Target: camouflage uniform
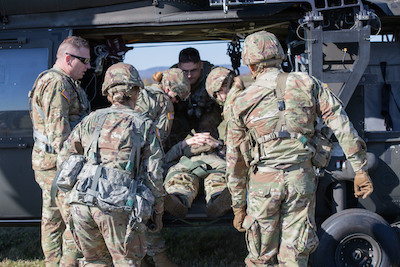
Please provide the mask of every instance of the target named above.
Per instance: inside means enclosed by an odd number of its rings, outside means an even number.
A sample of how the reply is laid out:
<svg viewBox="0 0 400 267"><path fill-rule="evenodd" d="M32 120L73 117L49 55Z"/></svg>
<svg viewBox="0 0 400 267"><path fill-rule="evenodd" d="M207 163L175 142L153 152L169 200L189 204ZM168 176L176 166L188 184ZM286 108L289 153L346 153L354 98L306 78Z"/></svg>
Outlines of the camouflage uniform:
<svg viewBox="0 0 400 267"><path fill-rule="evenodd" d="M198 193L200 180L204 180L204 184L207 206L222 193L226 187L225 171L226 161L218 155L214 149L210 149L199 155L192 155L195 148L189 148L181 149L181 143L179 143L166 154L166 162L171 161L181 157L183 155L189 156L191 162L196 162L201 165L195 170L193 170L193 165L185 159L181 159L180 162L173 166L169 169L164 184L166 193L178 195L184 201L186 206L190 208L193 201ZM232 72L225 68L219 67L211 71L207 79L207 91L209 95L214 100L223 107L223 121L218 128L221 129L220 136L225 137L225 127L230 120L232 115L232 103L236 97L244 88L243 84L233 84L228 93L224 103L212 97L215 92L219 91L225 78Z"/></svg>
<svg viewBox="0 0 400 267"><path fill-rule="evenodd" d="M280 266L307 266L308 256L316 247L318 242L314 217L315 193L317 183L311 161L314 150L303 141L313 136L316 117L320 116L334 132L345 154L355 170L365 168L366 160L365 143L359 137L348 118L340 102L326 85L304 73L292 73L288 74L283 97L285 105L284 116L288 125L298 133L297 137L277 138L270 138L276 127L279 117L278 100L275 94L279 70L272 61L270 67L266 67L257 74L255 82L236 98L233 107L233 121L228 130L228 134L227 163L228 186L232 195L232 207L238 209L243 208L247 205L246 216L242 225L246 230L246 240L249 253L245 261L248 266L270 266L267 264L276 264L276 255ZM256 64L248 60L259 57L263 59L273 51L282 50L275 36L266 32L259 32L246 37L243 55L244 64ZM282 59L282 57L266 58L271 61ZM265 53L260 55L260 49Z"/></svg>
<svg viewBox="0 0 400 267"><path fill-rule="evenodd" d="M35 142L32 153L32 166L35 173L35 178L42 190L42 221L41 225L42 239L42 246L45 257L46 266L57 266L61 263L65 266L75 266L77 255L77 251L70 232L64 223L68 217L69 211L69 207L64 204L65 193L59 191L55 200L56 207L52 207L50 193L51 186L56 173L56 163L57 155L70 133L72 128L86 115L89 113L89 103L85 93L80 87L78 82L73 80L71 77L54 64L53 68L48 71L41 73L37 79L30 95L31 115L34 130Z"/></svg>
<svg viewBox="0 0 400 267"><path fill-rule="evenodd" d="M165 93L159 86L154 84L141 90L138 96L137 102L134 110L139 113L147 115L156 125L159 130L160 137L163 143L168 136L171 130L173 122L174 116L174 109L173 104Z"/></svg>
<svg viewBox="0 0 400 267"><path fill-rule="evenodd" d="M197 132L210 132L213 137L218 138L218 133L217 128L221 121L221 115L220 117L221 110L218 104L211 100L205 88L206 79L213 66L209 61L203 61L203 68L199 78L195 84L191 85L191 93L189 99L186 101L181 101L175 105L175 121L169 138L167 143L166 150L168 150L174 145L185 138L193 129ZM177 64L171 68L178 68Z"/></svg>
<svg viewBox="0 0 400 267"><path fill-rule="evenodd" d="M174 118L174 106L169 97L162 88L168 86L169 90L175 92L182 100L187 98L190 93L190 85L188 80L183 71L178 68L171 68L163 72L163 76L161 82L158 84L154 84L141 90L135 106L135 111L147 116L155 123L159 132L163 144L165 142L171 131ZM155 233L147 231L146 236L148 248L147 254L152 257L165 251L166 250L165 243L160 232L155 232Z"/></svg>
<svg viewBox="0 0 400 267"><path fill-rule="evenodd" d="M147 226L138 223L131 233L127 233L130 229L128 225L129 213L122 212L105 212L95 206L87 206L75 195L75 187L70 195L71 210L74 229L78 245L82 251L86 263L111 266L111 259L114 266L128 266L138 263L144 256L146 252L146 244L144 232ZM155 127L149 119L137 114L135 120L141 122L138 129L131 116L123 113L109 113L103 125L98 142L100 163L103 167L125 171L132 148L136 147L133 137L137 131L140 135L141 157L140 172L144 180L145 185L150 188L156 199L156 204L163 201L162 172L163 153L160 142L156 135ZM86 118L74 129L60 154L60 161L65 160L69 154L82 154L82 148L88 148L91 142L91 138L96 126L101 110L92 113ZM116 102L110 109L131 112L131 108ZM127 234L129 238L124 242Z"/></svg>
<svg viewBox="0 0 400 267"><path fill-rule="evenodd" d="M185 99L188 97L190 90L190 84L183 72L177 68L173 68L163 72L162 82L158 84L154 84L141 90L136 103L134 110L149 117L156 125L159 130L162 143L164 143L171 131L174 118L174 107L168 95L164 92L163 87L168 86L172 92L176 92L181 99Z"/></svg>

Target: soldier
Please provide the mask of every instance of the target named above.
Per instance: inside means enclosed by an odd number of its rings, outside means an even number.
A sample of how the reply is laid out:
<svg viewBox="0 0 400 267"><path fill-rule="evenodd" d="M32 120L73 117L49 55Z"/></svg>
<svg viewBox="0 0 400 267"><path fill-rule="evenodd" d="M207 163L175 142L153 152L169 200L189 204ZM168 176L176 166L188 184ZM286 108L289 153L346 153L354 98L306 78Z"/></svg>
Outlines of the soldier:
<svg viewBox="0 0 400 267"><path fill-rule="evenodd" d="M215 102L210 99L205 89L205 82L208 74L213 66L210 62L201 60L200 57L199 52L194 48L189 47L181 51L179 55L179 63L175 64L172 68L180 68L188 77L191 87L191 94L187 101L181 101L175 105L175 120L171 134L166 148L169 149L178 142L183 140L193 130L197 132L210 132L214 138L218 138L218 133L217 128L221 120L221 109Z"/></svg>
<svg viewBox="0 0 400 267"><path fill-rule="evenodd" d="M181 100L185 101L188 97L190 93L190 85L188 79L181 69L176 68L172 68L162 72L158 72L153 75L153 79L158 83L147 87L141 90L136 104L135 109L138 112L148 116L157 126L160 132L160 136L163 143L170 134L174 118L174 108L173 104L177 103Z"/></svg>
<svg viewBox="0 0 400 267"><path fill-rule="evenodd" d="M153 75L153 79L158 83L147 87L141 90L134 110L147 116L156 124L163 144L169 135L173 124L174 116L174 108L173 103L177 103L181 100L186 100L190 93L190 85L187 77L180 68L171 68L162 72L158 72ZM165 243L160 232L153 233L148 231L147 235L148 245L148 250L147 255L153 258L156 267L178 266L169 261L165 251L166 250ZM150 266L146 258L142 261L141 266Z"/></svg>
<svg viewBox="0 0 400 267"><path fill-rule="evenodd" d="M70 232L66 227L64 223L69 213L69 207L63 204L65 196L64 192L58 192L55 201L56 207L52 207L50 192L52 183L56 174L56 159L59 152L74 126L85 116L89 113L89 103L85 93L80 86L78 81L84 76L86 70L90 68L90 50L89 43L80 37L69 36L60 45L57 52L55 65L50 69L40 74L36 80L29 96L30 100L30 114L33 126L34 147L32 153L32 166L35 173L35 178L42 190L42 206L41 235L42 248L44 253L46 266L59 266L60 262L64 266L77 266L77 251Z"/></svg>
<svg viewBox="0 0 400 267"><path fill-rule="evenodd" d="M246 231L246 237L249 253L245 261L247 266L270 266L279 263L279 266L307 266L309 254L316 248L318 242L314 217L316 182L312 161L314 148L309 145L308 140L313 136L316 117L320 116L335 134L346 156L356 173L354 182L355 196L366 198L373 190L373 185L366 171L366 146L353 127L339 101L326 85L318 80L304 73L282 74L279 68L284 55L281 45L274 35L265 31L250 34L245 40L242 56L243 63L247 65L256 81L235 99L233 107L233 121L228 131L227 164L228 186L232 196L232 206L235 214L233 226L240 231Z"/></svg>
<svg viewBox="0 0 400 267"><path fill-rule="evenodd" d="M162 164L164 156L160 141L156 134L156 129L151 120L133 111L140 88L143 84L135 68L129 64L119 63L113 65L107 70L102 88L102 92L112 104L111 108L101 109L93 112L77 125L66 142L58 158L59 164L67 159L71 154L84 155L87 162L78 176L78 180L71 192L69 200L71 208L74 235L78 245L84 256L83 264L105 266L139 266L141 260L146 253L146 242L144 233L146 229L145 220L140 217L140 210L130 211L127 207L129 202L130 192L139 192L141 182L153 193L155 201L153 220L155 224L155 231L161 230L163 210ZM97 166L101 166L101 178L97 177ZM138 203L134 197L131 206L135 207ZM92 166L96 167L94 172L89 171ZM120 196L122 201L116 202Z"/></svg>
<svg viewBox="0 0 400 267"><path fill-rule="evenodd" d="M172 148L166 155L166 161L171 161L181 157L179 163L170 168L164 183L167 192L165 209L170 213L179 217L184 217L198 193L200 180L204 179L204 185L207 205L206 210L206 214L210 217L215 218L223 215L230 210L230 194L226 187L225 172L224 147L222 141L218 142L208 134L200 133ZM212 70L208 76L206 82L206 90L210 97L223 107L223 121L218 128L220 129L220 136L225 136L225 128L231 117L231 108L233 100L245 88L239 77L235 77L233 71L223 67L217 67Z"/></svg>
<svg viewBox="0 0 400 267"><path fill-rule="evenodd" d="M242 81L239 77L235 75L233 71L227 68L223 67L215 67L209 74L206 81L206 89L209 96L221 106L223 107L223 114L222 112L223 119L222 123L218 127L219 132L219 136L223 138L223 139L226 144L226 128L228 123L231 122L232 114L232 105L235 99L244 89L244 85Z"/></svg>

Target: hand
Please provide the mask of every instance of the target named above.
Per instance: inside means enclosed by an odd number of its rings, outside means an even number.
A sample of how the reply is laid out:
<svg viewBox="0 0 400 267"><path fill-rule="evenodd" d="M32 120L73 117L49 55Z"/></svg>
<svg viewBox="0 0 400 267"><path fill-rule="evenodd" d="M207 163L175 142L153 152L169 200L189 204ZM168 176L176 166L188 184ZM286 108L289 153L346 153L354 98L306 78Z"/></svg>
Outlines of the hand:
<svg viewBox="0 0 400 267"><path fill-rule="evenodd" d="M150 227L149 230L151 232L157 232L161 230L163 226L163 222L162 221L164 210L164 205L162 201L161 203L157 204L154 208L153 214L151 220L154 224L154 227Z"/></svg>
<svg viewBox="0 0 400 267"><path fill-rule="evenodd" d="M245 232L246 230L246 229L242 227L242 222L243 224L244 219L246 216L246 207L241 207L243 208L233 208L234 215L233 226L240 232Z"/></svg>
<svg viewBox="0 0 400 267"><path fill-rule="evenodd" d="M361 197L364 199L370 195L373 191L373 185L368 173L362 170L358 170L360 171L357 171L354 180L354 186L355 196L356 198Z"/></svg>
<svg viewBox="0 0 400 267"><path fill-rule="evenodd" d="M187 146L192 146L211 145L209 146L216 148L219 144L220 143L207 132L202 132L204 133L197 133L192 137L182 142L182 148L186 147Z"/></svg>

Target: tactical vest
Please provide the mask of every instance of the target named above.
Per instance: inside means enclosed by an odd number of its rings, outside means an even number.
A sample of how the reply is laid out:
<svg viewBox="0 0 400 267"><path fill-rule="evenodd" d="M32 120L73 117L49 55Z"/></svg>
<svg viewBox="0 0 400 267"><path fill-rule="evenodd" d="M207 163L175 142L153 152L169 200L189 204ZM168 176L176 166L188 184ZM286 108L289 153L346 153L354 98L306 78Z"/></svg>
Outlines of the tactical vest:
<svg viewBox="0 0 400 267"><path fill-rule="evenodd" d="M127 110L120 110L112 108L97 110L96 113L98 120L93 134L90 139L90 144L85 148L84 157L86 162L82 167L76 178L72 183L73 189L70 195L70 203L82 203L89 206L98 206L102 211L121 212L134 212L133 217L140 222L148 219L151 215L154 202L154 197L151 192L144 184L139 175L141 142L139 132L135 132L134 136L133 145L129 159L124 171L108 168L103 166L99 163L98 142L102 126L108 114L113 113L120 113L129 115L137 130L143 123L142 119L138 117L136 112ZM66 191L64 180L57 176L57 186L62 190ZM61 171L65 171L64 162Z"/></svg>
<svg viewBox="0 0 400 267"><path fill-rule="evenodd" d="M84 106L88 108L88 110L81 110L81 116L78 120L74 121L69 121L71 131L86 115L88 115L90 111L90 104L87 100L87 98L81 95L75 88L76 86L72 79L61 72L53 68L45 71L39 74L39 75L35 81L34 85L32 89L28 94L29 100L29 112L32 121L32 101L34 94L34 92L40 79L48 73L53 72L58 74L65 80L70 84L71 84L75 91L77 95L81 105L79 106L83 107ZM33 137L36 146L48 153L55 153L54 149L51 145L47 136L37 131L33 125ZM36 110L43 120L45 120L45 116L43 111L35 101L33 105Z"/></svg>
<svg viewBox="0 0 400 267"><path fill-rule="evenodd" d="M292 138L297 140L306 146L311 137L314 135L314 123L316 119L315 105L312 96L311 88L294 87L287 95L286 88L288 73L279 73L277 79L277 86L274 91L275 99L271 100L276 102L276 108L275 110L278 115L278 120L274 128L267 133L263 129L255 127L250 129L247 133L250 147L242 147L241 149L248 163L252 165L268 157L266 150L268 141L280 139L287 139ZM266 80L264 74L252 85L256 86L265 87ZM247 114L250 114L266 96L266 94L258 98L258 100ZM248 154L250 150L251 155Z"/></svg>

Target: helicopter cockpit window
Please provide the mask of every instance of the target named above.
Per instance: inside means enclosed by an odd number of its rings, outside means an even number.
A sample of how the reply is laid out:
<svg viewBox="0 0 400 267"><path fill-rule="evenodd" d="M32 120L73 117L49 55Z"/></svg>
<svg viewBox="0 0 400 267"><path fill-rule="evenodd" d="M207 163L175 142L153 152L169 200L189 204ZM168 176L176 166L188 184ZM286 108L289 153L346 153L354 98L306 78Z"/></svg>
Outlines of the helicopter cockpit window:
<svg viewBox="0 0 400 267"><path fill-rule="evenodd" d="M0 133L0 137L11 137L31 135L31 123L28 111L28 93L31 89L34 82L38 74L48 68L48 56L49 52L47 48L32 48L30 49L8 49L0 50Z"/></svg>

